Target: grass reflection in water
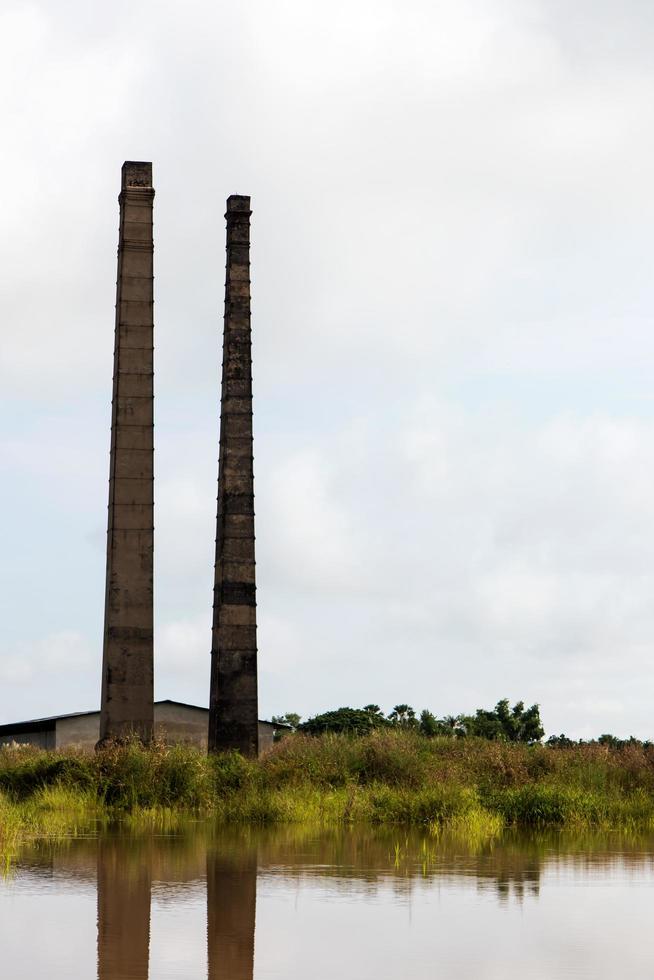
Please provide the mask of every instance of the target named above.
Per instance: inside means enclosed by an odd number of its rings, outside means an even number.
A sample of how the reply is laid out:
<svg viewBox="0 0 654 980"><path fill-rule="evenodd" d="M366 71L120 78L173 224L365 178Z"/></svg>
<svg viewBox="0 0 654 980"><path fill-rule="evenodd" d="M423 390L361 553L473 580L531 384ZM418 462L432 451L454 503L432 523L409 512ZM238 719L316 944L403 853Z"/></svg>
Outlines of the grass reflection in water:
<svg viewBox="0 0 654 980"><path fill-rule="evenodd" d="M146 980L152 963L151 907L153 895L164 895L169 906L191 892L206 902L206 958L208 979L253 980L257 886L283 881L286 889L307 884L369 904L390 891L403 901L416 892L462 878L482 892L490 892L501 904L538 899L542 876L549 870L567 869L576 873L617 866L652 871L654 839L646 835L608 833L522 832L512 828L486 838L457 829L427 830L365 827L245 826L228 828L216 821L180 821L174 833L117 824L101 829L98 836L34 841L24 846L13 870L19 881L28 877L84 883L97 889L97 951L99 980Z"/></svg>

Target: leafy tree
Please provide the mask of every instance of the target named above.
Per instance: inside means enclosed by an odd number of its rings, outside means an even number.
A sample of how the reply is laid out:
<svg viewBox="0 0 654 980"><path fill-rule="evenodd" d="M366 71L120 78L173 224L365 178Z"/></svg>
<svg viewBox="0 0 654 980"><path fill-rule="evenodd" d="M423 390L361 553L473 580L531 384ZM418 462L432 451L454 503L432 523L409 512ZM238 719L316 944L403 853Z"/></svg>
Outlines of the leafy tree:
<svg viewBox="0 0 654 980"><path fill-rule="evenodd" d="M467 735L476 736L484 739L506 741L506 734L498 717L495 711L490 711L481 709L477 709L475 716L461 716L462 725Z"/></svg>
<svg viewBox="0 0 654 980"><path fill-rule="evenodd" d="M427 737L441 736L460 737L471 735L488 739L529 744L540 741L544 734L537 703L526 709L523 701L518 702L511 708L507 698L499 701L493 710L478 709L473 716L451 715L438 719L429 709L423 709L418 719L413 708L405 703L397 704L386 718L378 705L370 703L359 709L344 707L319 714L301 723L298 715L291 713L273 717L274 722L288 724L295 730L313 735L318 735L329 732L356 735L365 735L380 727L391 726L398 729L418 731ZM550 739L548 744L566 744L570 741L561 735L556 743Z"/></svg>
<svg viewBox="0 0 654 980"><path fill-rule="evenodd" d="M419 729L422 734L428 737L433 737L440 734L440 730L441 724L435 716L428 709L423 709L420 715Z"/></svg>
<svg viewBox="0 0 654 980"><path fill-rule="evenodd" d="M631 735L628 739L621 739L618 737L611 734L601 734L597 740L599 744L607 746L611 748L621 748L628 746L649 747L650 743L647 740L645 743Z"/></svg>
<svg viewBox="0 0 654 980"><path fill-rule="evenodd" d="M329 732L356 735L362 735L367 734L385 722L383 715L375 713L365 709L356 709L348 707L343 707L338 709L319 714L298 725L298 731L313 735L319 735Z"/></svg>
<svg viewBox="0 0 654 980"><path fill-rule="evenodd" d="M430 710L425 709L420 713L419 728L420 733L428 737L434 737L439 736L452 737L457 734L456 729L450 725L448 719L437 719Z"/></svg>
<svg viewBox="0 0 654 980"><path fill-rule="evenodd" d="M413 708L407 704L397 704L387 718L391 724L404 728L413 728L417 727L418 723L416 719L415 712Z"/></svg>
<svg viewBox="0 0 654 980"><path fill-rule="evenodd" d="M534 704L529 708L525 709L523 701L517 702L511 710L508 699L502 699L497 704L494 710L490 711L482 709L478 709L473 717L468 717L463 720L467 733L488 739L514 742L533 743L541 740L544 734L544 730L541 723L538 704Z"/></svg>
<svg viewBox="0 0 654 980"><path fill-rule="evenodd" d="M385 720L384 716L381 709L379 705L375 704L368 704L363 707L363 710L370 714L377 720Z"/></svg>
<svg viewBox="0 0 654 980"><path fill-rule="evenodd" d="M444 726L446 734L459 737L464 737L467 733L465 722L465 716L461 715L456 716L448 715L443 718L441 724Z"/></svg>
<svg viewBox="0 0 654 980"><path fill-rule="evenodd" d="M563 733L559 735L553 735L548 738L545 744L550 747L555 748L561 748L570 747L575 743Z"/></svg>

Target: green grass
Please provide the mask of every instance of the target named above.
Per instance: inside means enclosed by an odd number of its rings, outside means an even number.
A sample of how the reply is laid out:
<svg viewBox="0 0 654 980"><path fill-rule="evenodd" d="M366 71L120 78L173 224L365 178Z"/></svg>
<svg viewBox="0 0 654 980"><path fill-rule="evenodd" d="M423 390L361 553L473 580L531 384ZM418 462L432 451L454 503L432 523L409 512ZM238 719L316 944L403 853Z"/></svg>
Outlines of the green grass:
<svg viewBox="0 0 654 980"><path fill-rule="evenodd" d="M0 749L0 855L6 859L27 839L60 837L93 832L99 824L122 820L133 826L172 829L188 818L210 816L217 822L241 824L355 823L426 826L435 834L445 827L483 836L497 834L504 826L636 831L654 829L654 748L628 745L617 749L596 745L578 745L559 749L497 743L474 739L425 738L412 732L380 731L362 738L291 736L258 761L248 761L233 753L211 757L191 748L158 744L146 750L136 744L111 748L94 755L26 749Z"/></svg>

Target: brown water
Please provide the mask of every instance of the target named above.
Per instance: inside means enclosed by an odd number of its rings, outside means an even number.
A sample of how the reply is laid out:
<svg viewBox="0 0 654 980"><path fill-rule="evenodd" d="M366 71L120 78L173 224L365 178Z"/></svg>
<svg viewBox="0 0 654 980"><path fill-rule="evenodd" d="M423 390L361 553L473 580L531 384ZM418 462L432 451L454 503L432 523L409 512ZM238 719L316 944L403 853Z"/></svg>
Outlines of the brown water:
<svg viewBox="0 0 654 980"><path fill-rule="evenodd" d="M395 980L405 978L552 980L556 978L653 978L654 948L650 926L654 893L654 838L514 836L486 845L413 833L364 830L312 831L303 828L222 833L200 824L178 835L110 835L30 848L0 886L0 976L17 980L44 978L75 980L276 980Z"/></svg>

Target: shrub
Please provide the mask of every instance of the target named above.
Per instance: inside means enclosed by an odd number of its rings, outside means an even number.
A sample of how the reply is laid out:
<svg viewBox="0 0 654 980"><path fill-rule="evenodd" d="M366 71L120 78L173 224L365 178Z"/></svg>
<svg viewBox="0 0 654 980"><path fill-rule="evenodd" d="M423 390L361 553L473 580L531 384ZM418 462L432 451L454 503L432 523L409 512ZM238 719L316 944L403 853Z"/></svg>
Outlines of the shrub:
<svg viewBox="0 0 654 980"><path fill-rule="evenodd" d="M18 750L6 749L0 750L0 790L17 799L24 799L43 787L58 785L88 789L94 784L92 765L88 757L73 755L60 755L38 750L22 748Z"/></svg>

